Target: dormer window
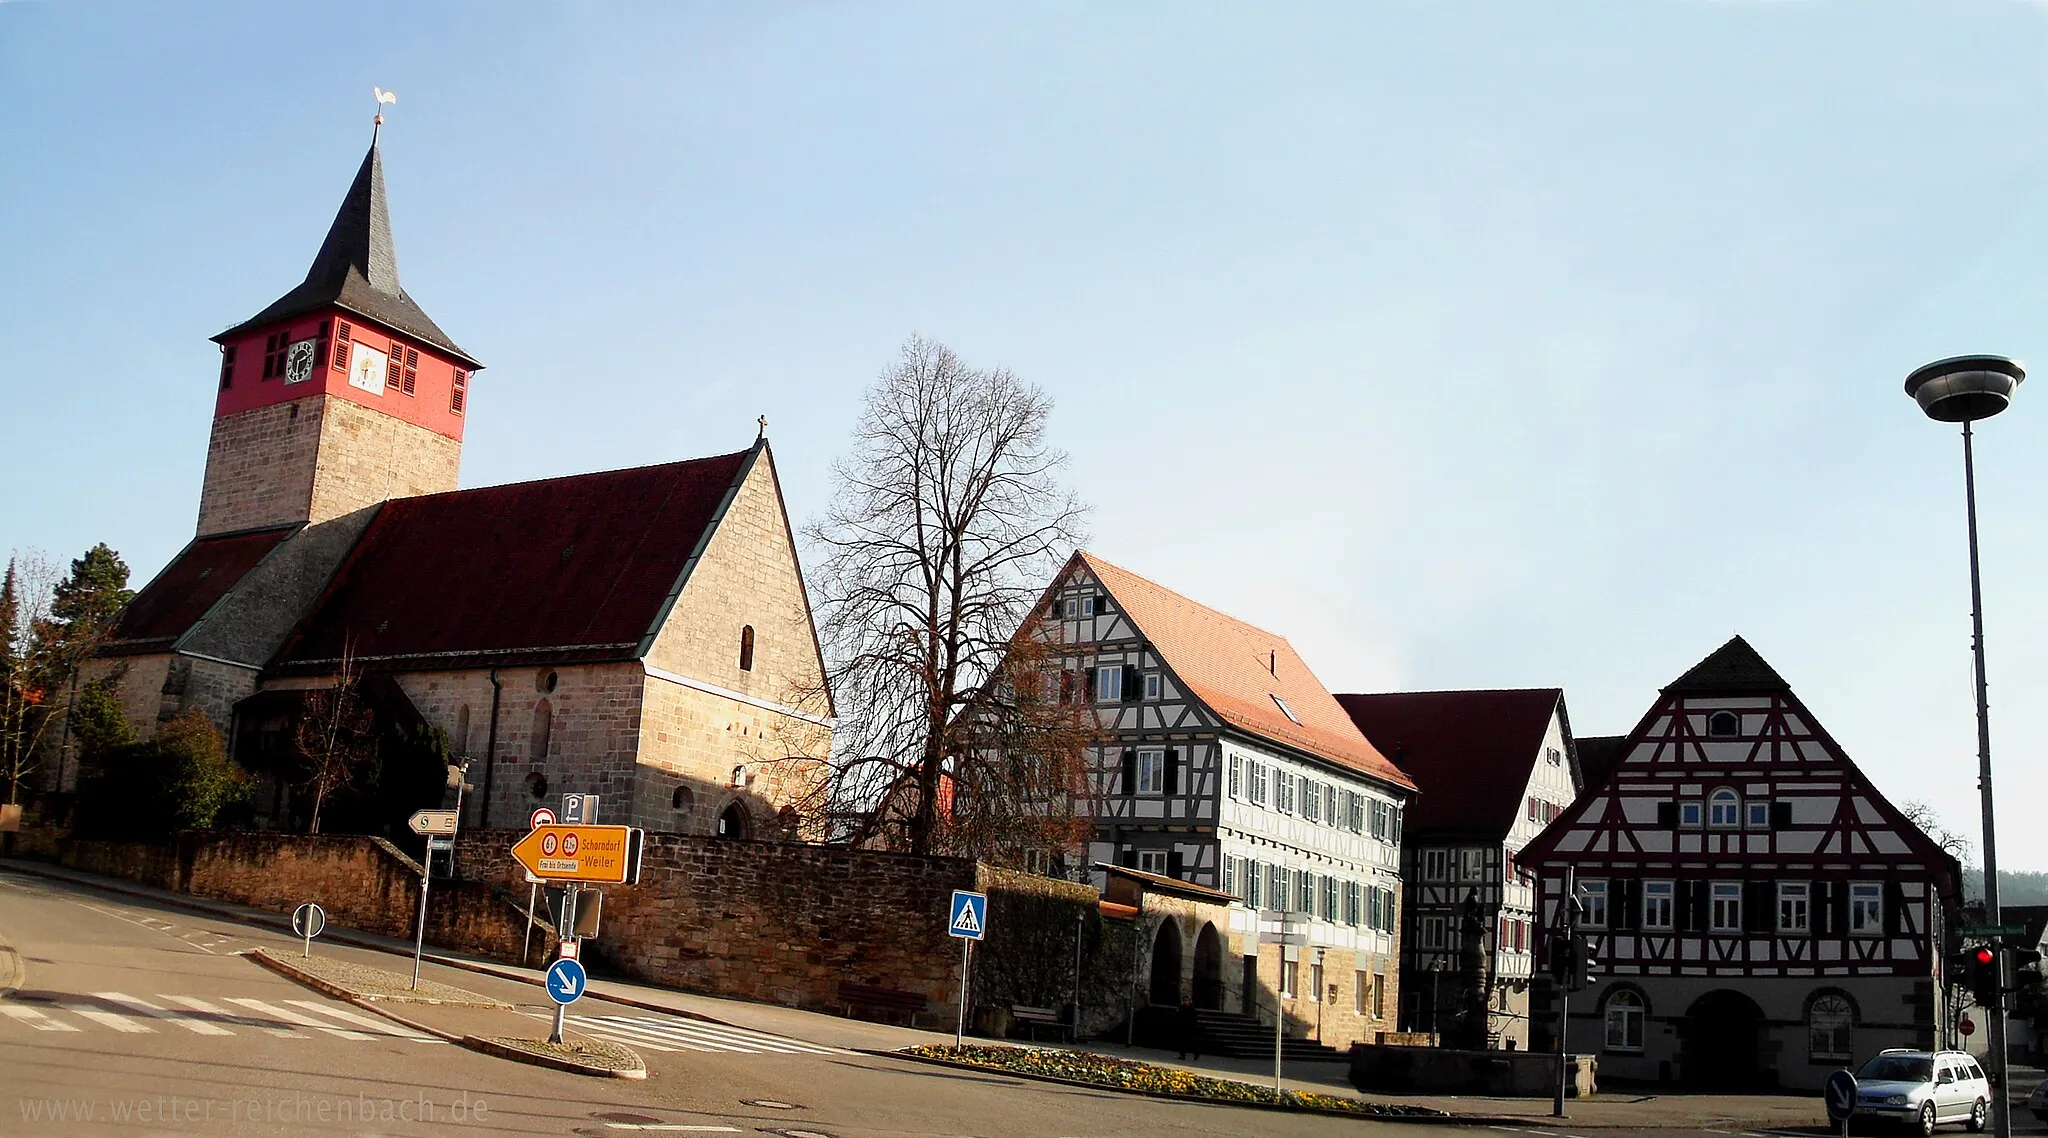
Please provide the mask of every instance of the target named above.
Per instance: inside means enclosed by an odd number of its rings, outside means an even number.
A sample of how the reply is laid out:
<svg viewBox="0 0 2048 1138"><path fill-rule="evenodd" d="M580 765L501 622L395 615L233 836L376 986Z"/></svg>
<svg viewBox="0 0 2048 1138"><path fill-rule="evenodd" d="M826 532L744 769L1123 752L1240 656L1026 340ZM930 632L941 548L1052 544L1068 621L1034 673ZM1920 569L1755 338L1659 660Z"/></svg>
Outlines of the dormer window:
<svg viewBox="0 0 2048 1138"><path fill-rule="evenodd" d="M1723 788L1714 791L1709 800L1709 825L1718 828L1732 828L1740 825L1740 797L1733 789Z"/></svg>
<svg viewBox="0 0 2048 1138"><path fill-rule="evenodd" d="M1708 736L1718 738L1736 737L1740 732L1740 717L1731 712L1721 711L1710 716L1708 722Z"/></svg>
<svg viewBox="0 0 2048 1138"><path fill-rule="evenodd" d="M1301 721L1284 699L1277 694L1272 694L1271 697L1273 701L1286 717L1295 724L1300 725Z"/></svg>

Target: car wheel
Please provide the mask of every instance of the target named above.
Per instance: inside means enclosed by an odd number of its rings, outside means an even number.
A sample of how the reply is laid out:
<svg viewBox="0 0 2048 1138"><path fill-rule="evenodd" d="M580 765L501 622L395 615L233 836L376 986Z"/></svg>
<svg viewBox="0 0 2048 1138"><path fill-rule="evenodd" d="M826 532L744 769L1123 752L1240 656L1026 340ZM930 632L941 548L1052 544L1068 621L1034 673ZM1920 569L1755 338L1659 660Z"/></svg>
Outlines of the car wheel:
<svg viewBox="0 0 2048 1138"><path fill-rule="evenodd" d="M1931 1102L1927 1102L1921 1109L1918 1119L1917 1132L1924 1136L1930 1136L1934 1134L1936 1129L1936 1117L1935 1105Z"/></svg>
<svg viewBox="0 0 2048 1138"><path fill-rule="evenodd" d="M1981 1132L1986 1128L1988 1116L1988 1103L1983 1099L1978 1099L1973 1105L1971 1114L1966 1124L1969 1131L1974 1132Z"/></svg>

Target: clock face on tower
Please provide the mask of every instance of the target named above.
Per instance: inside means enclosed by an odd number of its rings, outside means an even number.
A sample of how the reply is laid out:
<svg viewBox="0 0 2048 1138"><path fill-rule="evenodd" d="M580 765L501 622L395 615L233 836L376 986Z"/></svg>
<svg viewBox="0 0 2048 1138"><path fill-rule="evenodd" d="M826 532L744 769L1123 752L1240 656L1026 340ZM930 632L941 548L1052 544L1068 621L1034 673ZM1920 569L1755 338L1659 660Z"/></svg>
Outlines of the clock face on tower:
<svg viewBox="0 0 2048 1138"><path fill-rule="evenodd" d="M388 356L358 341L352 344L349 370L349 382L351 386L380 396L384 393Z"/></svg>
<svg viewBox="0 0 2048 1138"><path fill-rule="evenodd" d="M303 382L312 376L317 345L317 340L308 339L291 343L288 347L285 368L285 378L287 383Z"/></svg>

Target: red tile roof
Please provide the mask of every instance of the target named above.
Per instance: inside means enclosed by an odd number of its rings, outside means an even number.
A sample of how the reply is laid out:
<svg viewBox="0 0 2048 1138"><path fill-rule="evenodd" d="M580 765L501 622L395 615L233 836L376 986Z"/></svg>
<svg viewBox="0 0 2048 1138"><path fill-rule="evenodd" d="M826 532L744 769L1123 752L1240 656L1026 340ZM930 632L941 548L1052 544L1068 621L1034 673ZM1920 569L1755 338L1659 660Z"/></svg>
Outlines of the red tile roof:
<svg viewBox="0 0 2048 1138"><path fill-rule="evenodd" d="M1526 788L1553 714L1558 712L1563 693L1557 688L1349 694L1335 696L1367 738L1411 776L1423 793L1405 814L1407 835L1450 832L1505 837L1523 812Z"/></svg>
<svg viewBox="0 0 2048 1138"><path fill-rule="evenodd" d="M1077 552L1073 559L1087 567L1185 687L1222 720L1251 735L1310 754L1397 787L1413 788L1411 780L1368 741L1285 639L1207 607L1087 552ZM1291 720L1274 700L1277 695L1296 716Z"/></svg>
<svg viewBox="0 0 2048 1138"><path fill-rule="evenodd" d="M280 543L299 528L296 524L195 539L128 604L120 615L113 637L101 652L106 655L126 655L166 651L211 609L221 598Z"/></svg>
<svg viewBox="0 0 2048 1138"><path fill-rule="evenodd" d="M712 458L393 500L384 504L309 615L299 625L272 666L282 672L324 672L347 650L367 666L444 667L531 662L584 662L638 658L759 448Z"/></svg>

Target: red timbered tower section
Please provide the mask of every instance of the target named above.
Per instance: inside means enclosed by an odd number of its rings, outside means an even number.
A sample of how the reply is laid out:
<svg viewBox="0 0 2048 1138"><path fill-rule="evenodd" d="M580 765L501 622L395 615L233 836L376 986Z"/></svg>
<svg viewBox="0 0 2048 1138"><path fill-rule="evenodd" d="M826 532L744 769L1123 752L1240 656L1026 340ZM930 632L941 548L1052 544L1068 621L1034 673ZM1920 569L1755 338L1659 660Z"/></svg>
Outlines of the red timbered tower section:
<svg viewBox="0 0 2048 1138"><path fill-rule="evenodd" d="M1590 788L1521 854L1543 879L1539 919L1554 931L1568 868L1573 874L1596 964L1592 1006L1575 999L1573 1047L1603 1052L1603 1068L1628 1075L1631 1058L1645 1059L1644 1076L1678 1074L1693 1082L1767 1081L1773 1073L1790 1085L1804 1085L1803 1065L1825 1072L1874 1047L1903 1045L1932 1032L1942 914L1955 895L1955 864L1876 789L1779 675L1739 636L1669 685L1623 744L1610 776Z"/></svg>
<svg viewBox="0 0 2048 1138"><path fill-rule="evenodd" d="M304 281L252 318L214 337L222 352L216 407L201 498L198 536L325 521L392 498L455 490L471 376L480 366L436 325L399 285L378 147L373 142Z"/></svg>

